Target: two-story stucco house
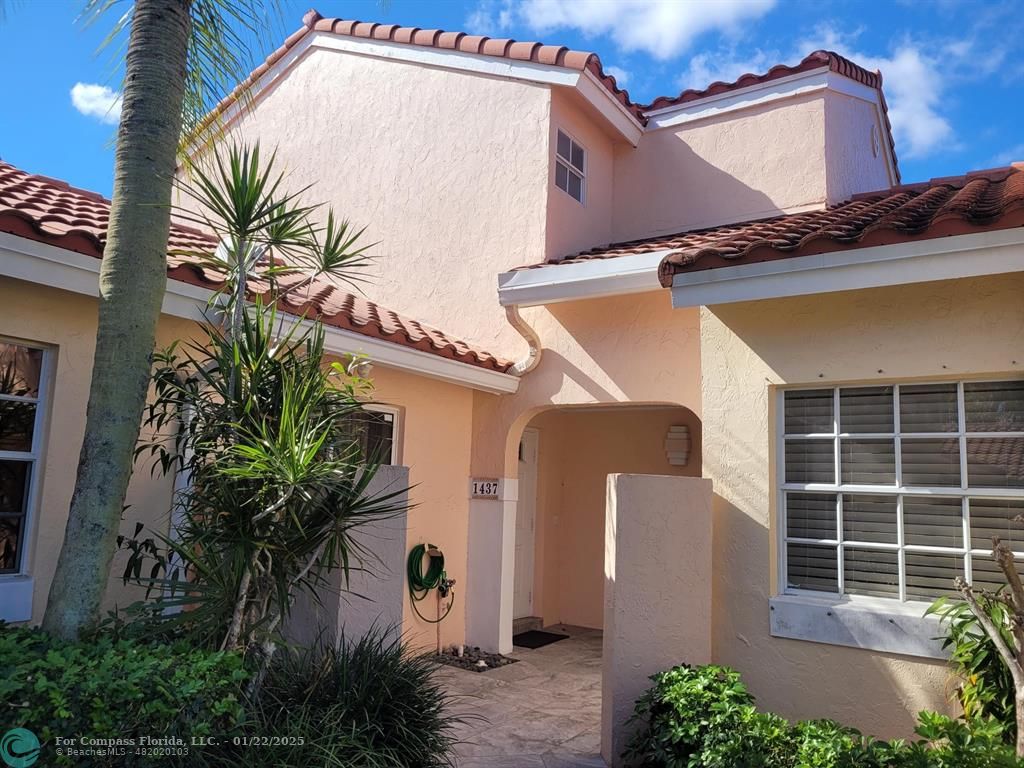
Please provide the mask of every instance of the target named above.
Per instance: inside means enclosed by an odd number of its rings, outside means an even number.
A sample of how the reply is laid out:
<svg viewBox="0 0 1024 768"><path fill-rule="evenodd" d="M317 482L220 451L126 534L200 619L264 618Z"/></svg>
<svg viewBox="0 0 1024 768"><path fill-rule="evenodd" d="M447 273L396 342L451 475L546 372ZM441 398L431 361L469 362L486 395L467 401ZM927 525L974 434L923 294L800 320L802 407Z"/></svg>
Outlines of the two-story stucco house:
<svg viewBox="0 0 1024 768"><path fill-rule="evenodd" d="M393 463L408 466L417 508L408 517L407 545L428 541L443 547L459 598L441 626L441 640L508 652L516 619L602 628L606 609L606 477L611 473L691 476L711 481L713 504L701 532L711 565L688 577L707 605L693 616L713 661L738 667L763 706L790 716L835 718L882 736L908 735L920 708L946 708L947 669L922 608L961 575L986 584L996 576L987 548L994 533L1022 542L1012 520L1024 510L1024 170L1013 167L902 185L879 75L823 50L798 63L639 106L603 71L597 56L557 46L333 19L310 12L299 29L251 77L252 103L229 100L218 109L231 137L277 148L278 161L378 241L376 276L363 298L330 291L319 305L332 351L368 354ZM0 435L0 618L37 621L41 617L66 517L84 421L107 202L98 196L0 164L0 360L15 365L25 384L15 396L38 415L30 435ZM185 337L211 286L201 271L172 259L160 340ZM136 473L128 501L137 509L166 514L173 481ZM404 606L404 628L429 645L435 631ZM172 237L194 242L204 235L176 227Z"/></svg>

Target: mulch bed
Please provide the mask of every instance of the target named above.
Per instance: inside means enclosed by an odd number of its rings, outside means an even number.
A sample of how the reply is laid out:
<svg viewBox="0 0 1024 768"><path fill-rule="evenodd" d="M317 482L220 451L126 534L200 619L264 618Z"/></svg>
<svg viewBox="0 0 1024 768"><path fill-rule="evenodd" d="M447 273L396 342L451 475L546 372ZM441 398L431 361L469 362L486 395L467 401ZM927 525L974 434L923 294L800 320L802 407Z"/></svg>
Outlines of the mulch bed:
<svg viewBox="0 0 1024 768"><path fill-rule="evenodd" d="M439 663L475 672L483 672L514 663L520 660L499 654L481 651L479 647L464 646L463 655L459 657L457 648L451 646L433 657Z"/></svg>

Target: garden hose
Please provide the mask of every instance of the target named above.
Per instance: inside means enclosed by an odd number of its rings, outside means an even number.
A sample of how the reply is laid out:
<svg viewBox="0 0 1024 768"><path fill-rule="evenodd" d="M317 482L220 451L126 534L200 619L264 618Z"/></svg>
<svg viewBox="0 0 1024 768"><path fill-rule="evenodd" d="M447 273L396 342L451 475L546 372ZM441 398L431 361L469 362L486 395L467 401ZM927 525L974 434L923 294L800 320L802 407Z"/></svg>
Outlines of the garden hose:
<svg viewBox="0 0 1024 768"><path fill-rule="evenodd" d="M445 569L444 554L432 544L418 544L411 549L407 563L407 575L412 606L414 611L422 621L433 624L438 624L448 616L454 605L454 580L448 579ZM428 619L419 610L416 604L428 596L431 591L436 589L440 598L451 596L446 610L435 619ZM426 572L422 571L424 554L430 557Z"/></svg>

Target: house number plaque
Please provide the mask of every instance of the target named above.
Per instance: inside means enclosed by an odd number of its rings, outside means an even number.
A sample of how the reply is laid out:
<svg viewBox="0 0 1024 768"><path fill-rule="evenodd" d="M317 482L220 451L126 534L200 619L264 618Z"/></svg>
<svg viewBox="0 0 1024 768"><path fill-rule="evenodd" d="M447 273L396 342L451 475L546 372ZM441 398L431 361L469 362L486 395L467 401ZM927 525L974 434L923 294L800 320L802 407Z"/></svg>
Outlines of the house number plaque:
<svg viewBox="0 0 1024 768"><path fill-rule="evenodd" d="M471 498L486 499L499 499L500 485L499 480L495 478L472 478L471 483Z"/></svg>

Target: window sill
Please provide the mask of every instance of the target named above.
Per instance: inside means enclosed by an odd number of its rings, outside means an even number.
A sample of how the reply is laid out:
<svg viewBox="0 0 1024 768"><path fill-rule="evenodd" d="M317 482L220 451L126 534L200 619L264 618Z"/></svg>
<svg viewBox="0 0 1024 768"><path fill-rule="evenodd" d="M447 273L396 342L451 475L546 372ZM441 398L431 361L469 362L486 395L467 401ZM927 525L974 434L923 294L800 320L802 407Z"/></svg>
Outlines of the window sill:
<svg viewBox="0 0 1024 768"><path fill-rule="evenodd" d="M34 579L29 576L0 576L0 620L8 622L23 622L31 620L34 583Z"/></svg>
<svg viewBox="0 0 1024 768"><path fill-rule="evenodd" d="M900 603L884 600L853 600L845 598L812 597L804 595L781 595L769 599L771 636L926 658L947 660L949 654L942 649L942 630L937 616L924 616L926 603Z"/></svg>

